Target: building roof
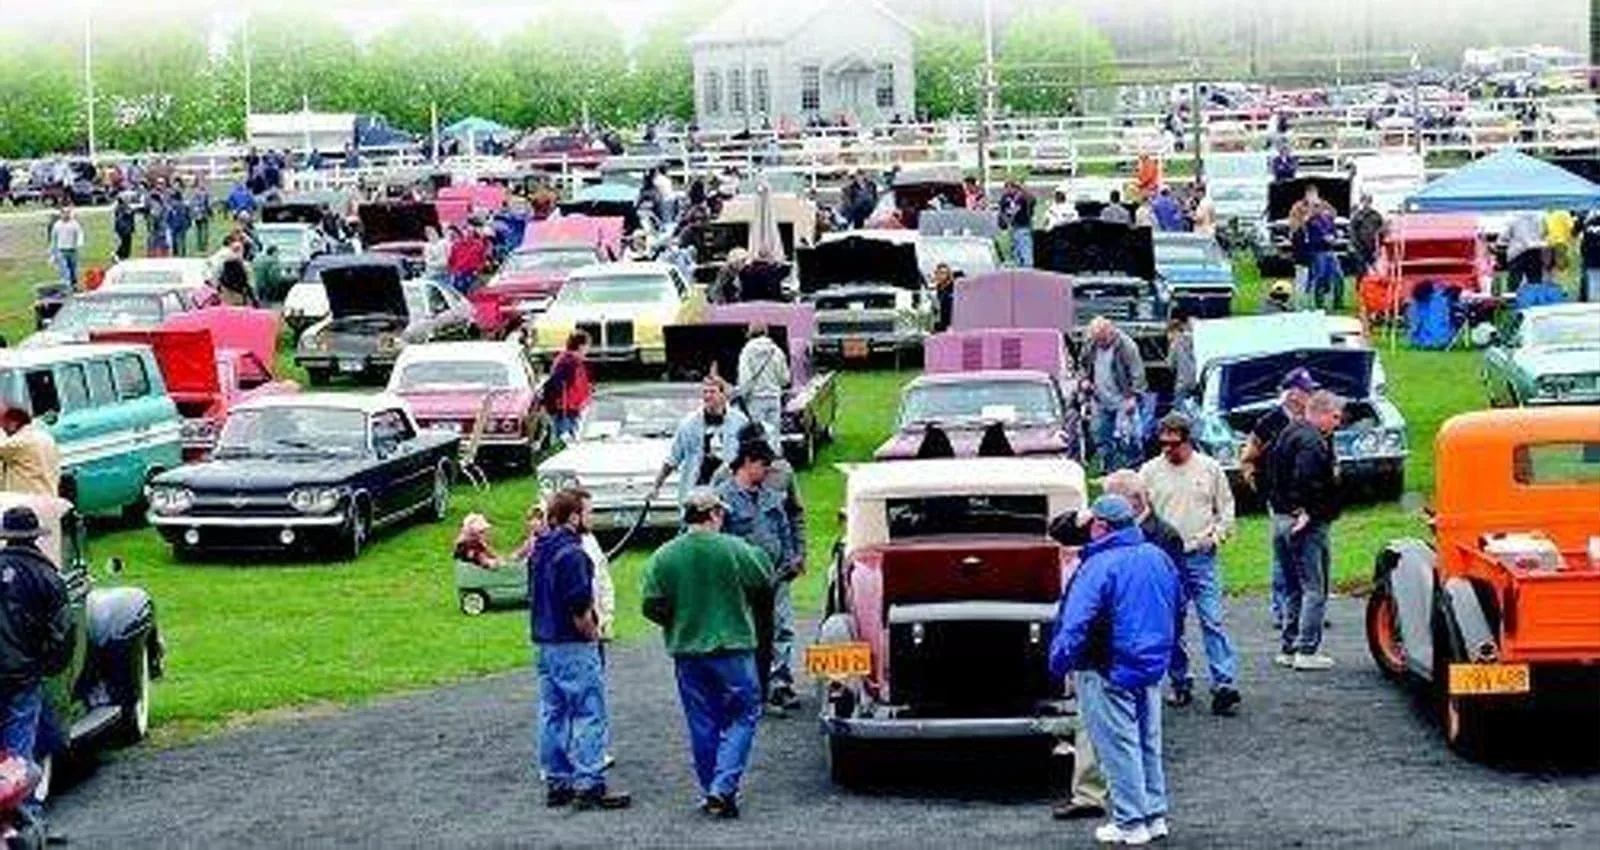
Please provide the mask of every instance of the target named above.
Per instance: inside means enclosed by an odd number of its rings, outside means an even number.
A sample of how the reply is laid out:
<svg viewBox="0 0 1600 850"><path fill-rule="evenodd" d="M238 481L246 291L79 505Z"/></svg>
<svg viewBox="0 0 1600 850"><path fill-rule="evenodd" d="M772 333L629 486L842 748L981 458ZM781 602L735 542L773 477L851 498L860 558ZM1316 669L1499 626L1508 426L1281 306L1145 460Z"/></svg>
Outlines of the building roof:
<svg viewBox="0 0 1600 850"><path fill-rule="evenodd" d="M915 34L915 28L875 0L791 0L787 3L772 3L761 0L743 0L722 13L688 39L691 46L753 42L780 42L787 41L825 11L848 2L850 14L857 17L863 10L872 10L892 21L909 33Z"/></svg>

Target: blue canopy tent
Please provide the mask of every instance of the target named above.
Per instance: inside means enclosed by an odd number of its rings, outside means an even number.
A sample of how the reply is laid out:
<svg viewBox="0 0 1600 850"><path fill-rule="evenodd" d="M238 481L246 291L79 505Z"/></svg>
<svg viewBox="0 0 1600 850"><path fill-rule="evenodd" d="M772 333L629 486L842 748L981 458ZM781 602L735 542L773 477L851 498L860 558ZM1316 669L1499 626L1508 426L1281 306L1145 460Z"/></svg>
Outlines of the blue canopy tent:
<svg viewBox="0 0 1600 850"><path fill-rule="evenodd" d="M1505 148L1427 184L1422 190L1407 199L1405 207L1409 212L1502 212L1564 209L1583 210L1600 208L1600 186L1566 170L1509 148Z"/></svg>
<svg viewBox="0 0 1600 850"><path fill-rule="evenodd" d="M440 137L445 138L465 139L470 136L481 140L515 135L515 131L497 122L476 116L472 116L458 121L447 126L440 131Z"/></svg>

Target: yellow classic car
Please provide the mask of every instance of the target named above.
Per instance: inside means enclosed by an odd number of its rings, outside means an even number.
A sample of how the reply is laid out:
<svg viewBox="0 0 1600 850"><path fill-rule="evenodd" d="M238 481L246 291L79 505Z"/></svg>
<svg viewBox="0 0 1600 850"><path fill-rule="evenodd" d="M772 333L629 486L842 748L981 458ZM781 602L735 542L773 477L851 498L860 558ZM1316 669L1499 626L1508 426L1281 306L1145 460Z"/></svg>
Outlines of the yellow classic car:
<svg viewBox="0 0 1600 850"><path fill-rule="evenodd" d="M595 362L665 364L664 325L694 322L706 304L703 290L686 282L675 266L656 262L621 262L590 266L573 271L548 310L533 321L527 342L534 356L544 362L554 359L574 331L586 331L591 343L588 358Z"/></svg>

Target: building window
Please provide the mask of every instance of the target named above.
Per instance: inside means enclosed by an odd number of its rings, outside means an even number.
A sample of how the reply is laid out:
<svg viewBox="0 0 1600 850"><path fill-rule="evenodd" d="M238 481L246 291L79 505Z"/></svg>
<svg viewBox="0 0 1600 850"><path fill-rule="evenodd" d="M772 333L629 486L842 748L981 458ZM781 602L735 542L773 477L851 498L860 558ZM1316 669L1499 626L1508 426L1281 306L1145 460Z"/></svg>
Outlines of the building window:
<svg viewBox="0 0 1600 850"><path fill-rule="evenodd" d="M895 105L895 69L893 63L880 63L877 69L876 96L876 106L881 109L892 109Z"/></svg>
<svg viewBox="0 0 1600 850"><path fill-rule="evenodd" d="M820 66L814 65L801 66L800 73L800 107L803 112L819 112L821 108L821 73Z"/></svg>
<svg viewBox="0 0 1600 850"><path fill-rule="evenodd" d="M744 73L741 68L735 68L728 71L728 101L730 114L737 115L746 115L746 93Z"/></svg>
<svg viewBox="0 0 1600 850"><path fill-rule="evenodd" d="M768 115L771 111L770 93L768 71L763 66L751 70L751 96L752 106L755 112L762 115Z"/></svg>
<svg viewBox="0 0 1600 850"><path fill-rule="evenodd" d="M722 102L722 95L721 76L719 72L714 70L707 70L704 76L704 113L709 116L715 116L721 114Z"/></svg>

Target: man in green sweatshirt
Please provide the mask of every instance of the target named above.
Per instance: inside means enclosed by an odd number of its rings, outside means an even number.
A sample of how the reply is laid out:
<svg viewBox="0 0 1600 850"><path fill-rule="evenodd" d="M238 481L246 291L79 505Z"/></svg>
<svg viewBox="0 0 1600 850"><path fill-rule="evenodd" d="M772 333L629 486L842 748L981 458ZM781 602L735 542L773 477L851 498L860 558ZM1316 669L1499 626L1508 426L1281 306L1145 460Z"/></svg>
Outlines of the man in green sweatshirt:
<svg viewBox="0 0 1600 850"><path fill-rule="evenodd" d="M755 660L758 637L756 614L772 604L773 574L769 556L744 541L720 532L726 507L711 489L700 489L691 492L685 503L686 532L656 551L646 566L642 595L643 615L662 627L667 650L674 659L679 693L688 726L696 776L704 796L700 810L715 818L738 818L738 785L747 765L762 710L761 690Z"/></svg>

